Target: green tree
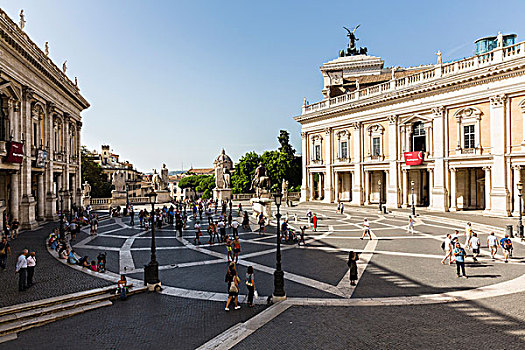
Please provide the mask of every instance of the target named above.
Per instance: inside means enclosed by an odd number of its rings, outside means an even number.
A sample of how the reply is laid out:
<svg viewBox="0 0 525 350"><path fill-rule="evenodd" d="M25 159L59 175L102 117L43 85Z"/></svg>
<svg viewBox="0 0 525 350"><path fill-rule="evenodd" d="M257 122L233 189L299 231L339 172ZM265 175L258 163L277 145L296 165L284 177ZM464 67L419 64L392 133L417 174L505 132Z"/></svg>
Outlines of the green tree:
<svg viewBox="0 0 525 350"><path fill-rule="evenodd" d="M91 187L91 196L94 198L106 198L111 197L112 185L107 179L107 176L103 172L103 168L99 164L95 163L91 157L90 158L89 152L84 145L81 150L81 163L82 171L81 178L83 183L87 181Z"/></svg>
<svg viewBox="0 0 525 350"><path fill-rule="evenodd" d="M181 188L190 188L197 192L203 193L201 198L207 199L211 197L212 191L215 186L215 177L212 175L192 175L184 177L180 180L178 186Z"/></svg>
<svg viewBox="0 0 525 350"><path fill-rule="evenodd" d="M261 160L261 158L257 153L253 152L248 152L241 158L236 166L231 178L232 186L233 193L244 193L253 192L250 188L254 173L258 165Z"/></svg>
<svg viewBox="0 0 525 350"><path fill-rule="evenodd" d="M278 137L278 141L280 145L279 149L277 150L282 153L289 154L290 156L294 156L296 151L295 150L291 145L289 139L289 135L288 131L284 130L280 130L280 133Z"/></svg>

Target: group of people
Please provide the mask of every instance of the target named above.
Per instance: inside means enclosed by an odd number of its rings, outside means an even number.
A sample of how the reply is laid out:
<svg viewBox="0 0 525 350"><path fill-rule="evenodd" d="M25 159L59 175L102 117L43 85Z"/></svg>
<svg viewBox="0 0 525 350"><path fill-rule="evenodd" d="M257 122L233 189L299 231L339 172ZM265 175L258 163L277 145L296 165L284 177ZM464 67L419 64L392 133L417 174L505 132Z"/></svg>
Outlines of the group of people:
<svg viewBox="0 0 525 350"><path fill-rule="evenodd" d="M475 263L479 260L476 258L480 255L481 241L476 232L472 231L472 224L468 222L465 229L465 241L463 246L461 245L459 237L459 231L455 229L454 234L447 234L446 237L441 246L445 253L444 258L440 261L444 265L448 259L448 265L456 264L457 272L457 277L463 277L467 278L465 270L465 259L467 255L466 249L472 250L472 259ZM505 264L512 256L512 249L513 251L512 241L507 233L503 238L499 239L495 236L494 232L492 232L487 236L486 246L490 251L491 260L495 260L499 246L503 250Z"/></svg>
<svg viewBox="0 0 525 350"><path fill-rule="evenodd" d="M36 253L27 249L23 249L17 259L15 269L15 273L18 274L19 280L18 286L20 291L25 291L32 286L34 283L33 279L37 260L36 257ZM10 244L8 240L8 236L2 236L0 243L0 267L3 271L7 271L7 260L8 256L11 256L11 248Z"/></svg>
<svg viewBox="0 0 525 350"><path fill-rule="evenodd" d="M227 283L228 297L225 308L225 311L230 311L230 305L233 301L235 310L242 308L239 304L238 298L241 288L241 279L238 274L237 268L235 262L229 262L225 278L225 282ZM254 298L256 294L256 291L254 279L254 270L252 266L248 266L245 278L245 284L248 292L247 299L247 303L249 307L254 307Z"/></svg>

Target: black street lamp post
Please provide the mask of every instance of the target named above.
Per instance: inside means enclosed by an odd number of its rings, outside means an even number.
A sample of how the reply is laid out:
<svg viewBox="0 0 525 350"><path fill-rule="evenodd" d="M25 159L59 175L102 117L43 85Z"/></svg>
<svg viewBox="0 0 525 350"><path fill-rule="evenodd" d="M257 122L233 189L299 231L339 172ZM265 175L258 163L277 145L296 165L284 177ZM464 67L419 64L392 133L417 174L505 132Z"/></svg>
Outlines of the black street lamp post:
<svg viewBox="0 0 525 350"><path fill-rule="evenodd" d="M151 259L149 263L144 267L144 283L152 290L160 290L160 281L158 275L158 267L159 265L156 259L155 229L155 219L154 221L155 213L154 205L155 203L157 194L153 191L147 194L152 207L151 212Z"/></svg>
<svg viewBox="0 0 525 350"><path fill-rule="evenodd" d="M381 180L378 180L379 194L379 211L381 214L382 210L382 184Z"/></svg>
<svg viewBox="0 0 525 350"><path fill-rule="evenodd" d="M412 216L415 217L416 215L415 203L414 190L415 182L413 181L411 181L411 188L412 206Z"/></svg>
<svg viewBox="0 0 525 350"><path fill-rule="evenodd" d="M519 201L519 212L518 229L518 233L522 241L524 238L524 229L522 221L522 195L523 185L521 181L517 183L517 185Z"/></svg>
<svg viewBox="0 0 525 350"><path fill-rule="evenodd" d="M130 202L129 204L129 184L127 180L125 184L126 192L126 212L128 215L129 206Z"/></svg>
<svg viewBox="0 0 525 350"><path fill-rule="evenodd" d="M71 223L73 219L73 191L68 191L69 207L69 223Z"/></svg>
<svg viewBox="0 0 525 350"><path fill-rule="evenodd" d="M276 263L276 269L274 273L274 287L273 300L281 300L286 299L286 296L284 288L284 273L281 266L281 249L280 245L281 241L280 226L280 220L281 216L280 212L280 208L282 197L281 193L274 194L277 211L276 217L277 221L277 240Z"/></svg>

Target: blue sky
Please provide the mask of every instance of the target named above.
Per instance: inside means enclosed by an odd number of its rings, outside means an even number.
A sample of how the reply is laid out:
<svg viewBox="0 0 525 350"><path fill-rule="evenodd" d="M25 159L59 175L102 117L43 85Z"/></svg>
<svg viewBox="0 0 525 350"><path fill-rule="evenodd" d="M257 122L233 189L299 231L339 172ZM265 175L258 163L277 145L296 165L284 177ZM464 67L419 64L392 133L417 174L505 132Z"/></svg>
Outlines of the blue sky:
<svg viewBox="0 0 525 350"><path fill-rule="evenodd" d="M123 158L134 162L140 170L148 171L165 163L173 170L183 167L209 167L222 147L235 161L247 151L262 151L276 148L279 129L289 129L294 147L300 150L300 126L291 118L299 113L304 96L311 102L321 100L322 80L319 67L322 63L337 57L338 51L346 46L345 26L361 25L357 32L359 46L368 46L369 54L382 57L386 66L407 66L434 63L436 50L442 50L444 60L470 56L474 50L473 41L481 36L512 32L525 35L525 23L521 17L525 10L524 1L372 1L171 1L99 0L81 1L59 0L0 0L0 5L17 23L19 9L24 8L26 16L26 31L38 45L50 42L50 55L60 67L68 59L68 74L72 79L77 75L82 93L92 105L83 114L83 144L93 149L107 143Z"/></svg>

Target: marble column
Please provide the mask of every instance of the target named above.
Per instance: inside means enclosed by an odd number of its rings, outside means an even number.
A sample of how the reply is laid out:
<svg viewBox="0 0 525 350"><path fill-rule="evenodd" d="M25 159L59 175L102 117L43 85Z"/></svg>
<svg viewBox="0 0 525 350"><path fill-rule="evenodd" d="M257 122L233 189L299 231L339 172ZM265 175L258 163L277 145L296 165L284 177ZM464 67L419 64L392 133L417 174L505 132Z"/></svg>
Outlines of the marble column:
<svg viewBox="0 0 525 350"><path fill-rule="evenodd" d="M457 204L456 183L456 169L454 168L450 168L450 206L449 210L452 211L457 211Z"/></svg>
<svg viewBox="0 0 525 350"><path fill-rule="evenodd" d="M409 193L408 184L408 170L406 169L402 169L403 177L403 181L402 200L402 206L403 208L407 208L408 206L408 191Z"/></svg>
<svg viewBox="0 0 525 350"><path fill-rule="evenodd" d="M365 205L369 205L370 203L370 171L365 170L364 172L365 182L364 190L365 196Z"/></svg>
<svg viewBox="0 0 525 350"><path fill-rule="evenodd" d="M521 174L521 166L519 165L515 165L512 167L513 171L513 209L512 216L517 217L519 216L519 200L517 184L522 181Z"/></svg>
<svg viewBox="0 0 525 350"><path fill-rule="evenodd" d="M335 188L334 200L336 203L339 202L340 197L339 192L340 191L339 184L339 179L340 177L338 172L334 172L334 190Z"/></svg>
<svg viewBox="0 0 525 350"><path fill-rule="evenodd" d="M432 203L432 199L433 195L432 193L433 185L433 169L431 168L428 169L428 197L429 195L428 202L429 204Z"/></svg>
<svg viewBox="0 0 525 350"><path fill-rule="evenodd" d="M489 212L490 214L491 204L491 169L488 165L487 167L482 167L485 172L485 190L484 188L485 196L485 208L484 212L488 214Z"/></svg>
<svg viewBox="0 0 525 350"><path fill-rule="evenodd" d="M310 180L309 187L310 196L309 197L310 200L314 200L315 198L315 188L314 175L313 173L309 173L308 175Z"/></svg>
<svg viewBox="0 0 525 350"><path fill-rule="evenodd" d="M16 218L20 220L20 192L19 188L20 184L20 177L18 172L17 172L10 175L11 177L10 181L11 185L10 204L10 211L13 219Z"/></svg>
<svg viewBox="0 0 525 350"><path fill-rule="evenodd" d="M32 178L31 163L32 125L32 114L31 105L34 92L29 88L25 87L23 90L23 99L21 115L21 133L24 139L24 159L21 165L20 175L21 191L20 214L19 220L22 229L34 229L38 226L35 216L35 209L36 203L31 192L31 176Z"/></svg>
<svg viewBox="0 0 525 350"><path fill-rule="evenodd" d="M44 219L45 196L44 185L44 176L43 174L39 174L38 176L37 174L37 186L38 198L37 196L38 202L37 201L38 211L38 215L36 219L40 221Z"/></svg>

